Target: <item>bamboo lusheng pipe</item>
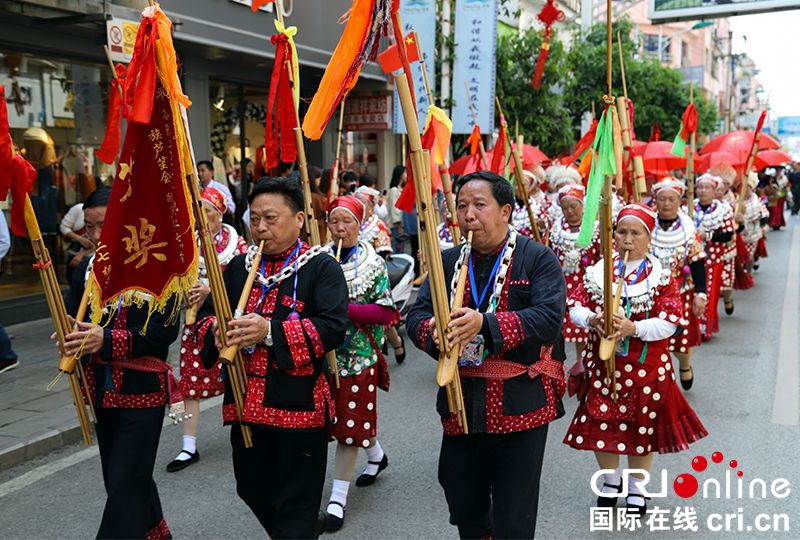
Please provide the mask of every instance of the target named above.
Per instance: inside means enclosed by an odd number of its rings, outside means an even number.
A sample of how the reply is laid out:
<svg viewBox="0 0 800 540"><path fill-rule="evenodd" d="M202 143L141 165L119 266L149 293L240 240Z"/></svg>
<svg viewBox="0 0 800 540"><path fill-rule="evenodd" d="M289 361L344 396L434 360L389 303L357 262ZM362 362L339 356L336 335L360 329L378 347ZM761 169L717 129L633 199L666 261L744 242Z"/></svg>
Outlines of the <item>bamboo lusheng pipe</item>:
<svg viewBox="0 0 800 540"><path fill-rule="evenodd" d="M478 122L477 113L474 107L467 83L465 81L465 91L468 99L468 103L472 118L475 125L479 125ZM487 171L489 167L486 155L485 146L481 135L479 142L479 152L483 168Z"/></svg>
<svg viewBox="0 0 800 540"><path fill-rule="evenodd" d="M314 215L313 208L311 204L311 196L310 181L308 173L306 156L303 141L302 129L297 126L294 130L297 148L298 166L304 194L305 223L310 245L320 245L320 234L317 220Z"/></svg>
<svg viewBox="0 0 800 540"><path fill-rule="evenodd" d="M244 315L247 305L261 262L263 251L264 243L263 239L259 244L256 254L252 262L251 268L248 274L238 301L237 307L234 312L234 319ZM219 357L226 362L231 363L240 349L239 345L229 345L221 350Z"/></svg>
<svg viewBox="0 0 800 540"><path fill-rule="evenodd" d="M453 347L448 356L440 356L437 368L437 380L452 379L446 388L450 410L456 413L459 424L466 430L467 422L461 387L460 377L458 373L458 363L463 347ZM462 307L468 274L468 265L465 260L459 271L456 288L450 308L451 312ZM470 256L473 231L469 231L466 240L468 247L467 256Z"/></svg>
<svg viewBox="0 0 800 540"><path fill-rule="evenodd" d="M694 218L694 199L695 183L694 162L694 158L696 151L696 130L690 134L690 143L689 154L687 158L686 172L687 176L687 211L690 218ZM694 81L690 81L690 103L694 103Z"/></svg>
<svg viewBox="0 0 800 540"><path fill-rule="evenodd" d="M219 336L223 351L227 346L227 339L228 323L233 317L219 262L215 244L201 200L199 189L200 182L196 172L196 167L192 166L191 174L188 178L189 191L191 196L192 207L200 238L200 245L205 262L212 302L217 321ZM230 380L230 385L239 420L241 422L244 408L244 396L247 390L247 375L240 352L237 352L227 370ZM181 110L186 143L193 162L194 158L187 118L184 110ZM241 430L244 443L246 448L252 447L252 435L249 426L241 423Z"/></svg>
<svg viewBox="0 0 800 540"><path fill-rule="evenodd" d="M754 135L754 140L749 157L742 175L740 191L735 213L741 215L744 211L745 201L750 189L748 181L749 174L752 169L753 164L760 140L760 131Z"/></svg>
<svg viewBox="0 0 800 540"><path fill-rule="evenodd" d="M336 351L330 351L326 353L326 357L330 370L333 375L336 388L340 388L340 382L338 366L336 358ZM336 253L336 258L337 262L341 262L342 239L340 238L338 242ZM354 262L357 264L357 261Z"/></svg>
<svg viewBox="0 0 800 540"><path fill-rule="evenodd" d="M455 204L454 195L452 191L452 181L447 167L440 167L440 173L443 190L445 197L445 201L450 218L446 225L450 231L451 236L453 240L453 245L459 245L461 238L461 234L457 220L456 208Z"/></svg>
<svg viewBox="0 0 800 540"><path fill-rule="evenodd" d="M619 112L622 135L623 142L625 146L625 152L631 156L625 157L624 161L629 163L629 173L632 165L632 177L633 197L635 202L641 202L641 194L646 193L647 189L642 155L633 155L632 148L633 139L631 135L633 127L630 123L630 114L628 108L628 96L624 61L622 50L621 33L618 31L617 35L622 85L624 98L617 98L617 105Z"/></svg>
<svg viewBox="0 0 800 540"><path fill-rule="evenodd" d="M611 203L613 194L611 176L605 176L600 204L600 219L602 250L603 254L604 288L603 308L604 314L604 333L609 336L613 331L613 314L612 310L613 300L611 289L613 284L612 249L613 240L612 235L612 208ZM612 0L607 0L606 43L607 47L606 54L607 63L606 67L607 93L604 101L608 100L613 106L612 87L612 25L613 21ZM618 146L614 144L615 154Z"/></svg>
<svg viewBox="0 0 800 540"><path fill-rule="evenodd" d="M340 163L340 157L343 133L343 122L346 98L341 101L340 108L339 121L338 125L336 150L333 167L331 173L331 180L326 201L326 209L330 205L331 201L338 196L338 191Z"/></svg>
<svg viewBox="0 0 800 540"><path fill-rule="evenodd" d="M28 233L42 284L47 304L53 321L58 342L63 351L67 335L70 331L69 320L53 266L53 262L43 241L40 229L29 197L26 193L24 204L24 217ZM82 396L77 374L74 369L68 375L74 404L84 442L88 445L92 444L90 422ZM58 379L58 375L48 387L51 388ZM87 399L91 399L91 395L87 395Z"/></svg>
<svg viewBox="0 0 800 540"><path fill-rule="evenodd" d="M610 339L602 336L599 347L599 356L602 361L609 363L607 371L611 374L611 386L612 398L615 402L617 398L616 382L615 355L616 339ZM618 312L621 304L621 297L624 285L625 273L630 253L630 251L626 251L617 287L613 302L614 315Z"/></svg>
<svg viewBox="0 0 800 540"><path fill-rule="evenodd" d="M524 175L522 162L519 151L523 144L523 135L517 136L517 144L516 148L512 147L512 153L514 161L514 169L518 187L527 214L529 219L531 232L532 232L536 241L542 243L542 236L539 229L536 217L530 204L529 193L527 187L527 182Z"/></svg>
<svg viewBox="0 0 800 540"><path fill-rule="evenodd" d="M407 128L412 171L416 185L416 202L418 211L420 244L428 255L428 278L430 285L436 330L439 337L440 360L450 354L451 348L445 332L450 321L450 313L442 262L439 252L438 236L435 225L435 212L431 201L430 156L428 152L422 150L418 121L407 78L403 76L395 76L395 82ZM463 411L464 407L459 377L439 377L437 372L437 385L442 386L453 386L448 393L448 400L452 406L450 409L455 415L466 434L468 430Z"/></svg>
<svg viewBox="0 0 800 540"><path fill-rule="evenodd" d="M437 380L448 381L454 378L458 367L458 363L461 353L461 347L453 347L448 356L440 356L437 368ZM468 265L466 259L459 270L456 288L454 292L452 305L450 307L450 312L463 307L463 300L468 274ZM469 230L467 236L467 258L470 258L473 231Z"/></svg>
<svg viewBox="0 0 800 540"><path fill-rule="evenodd" d="M522 145L522 141L521 136L517 135L517 143L516 148L511 144L511 150L514 162L514 171L517 181L517 186L524 205L529 218L531 229L537 242L541 242L542 240L534 214L530 205L529 196L527 189L520 152ZM508 128L507 124L504 120L504 114L498 97L495 95L495 100L503 126L508 134Z"/></svg>
<svg viewBox="0 0 800 540"><path fill-rule="evenodd" d="M742 185L739 196L736 208L736 214L742 215L744 211L745 201L750 188L748 181L748 177L752 169L757 151L758 151L765 112L762 112L762 116L759 120L754 136L747 162L743 172L741 181Z"/></svg>
<svg viewBox="0 0 800 540"><path fill-rule="evenodd" d="M456 211L454 197L452 190L452 183L446 163L439 171L442 181L442 186L446 204L450 217L449 221L444 224L449 229L454 245L460 244L461 235L456 218ZM427 69L418 34L413 32L418 55L423 75L423 80L427 98L430 105L434 105L434 100L428 76ZM482 154L485 159L485 150Z"/></svg>
<svg viewBox="0 0 800 540"><path fill-rule="evenodd" d="M53 381L48 386L49 391L60 378L62 374L67 373L70 378L74 378L78 388L82 388L86 396L86 403L91 414L92 422L96 424L97 418L89 387L85 375L82 364L79 359L79 352L71 356L62 355L59 362L59 373ZM88 288L85 288L81 298L75 319L75 324L71 330L78 331L79 327L78 323L84 320L88 308L89 294ZM74 384L71 379L70 384Z"/></svg>

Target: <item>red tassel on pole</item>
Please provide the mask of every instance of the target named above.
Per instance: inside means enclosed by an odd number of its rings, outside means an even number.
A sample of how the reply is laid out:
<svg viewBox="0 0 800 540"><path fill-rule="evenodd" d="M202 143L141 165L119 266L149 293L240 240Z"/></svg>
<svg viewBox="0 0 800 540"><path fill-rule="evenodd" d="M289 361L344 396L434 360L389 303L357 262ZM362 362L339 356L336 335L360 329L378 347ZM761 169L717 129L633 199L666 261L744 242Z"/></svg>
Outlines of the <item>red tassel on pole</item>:
<svg viewBox="0 0 800 540"><path fill-rule="evenodd" d="M122 96L126 67L122 64L115 64L116 77L111 82L109 89L109 103L106 129L103 141L100 147L96 153L97 158L105 163L110 164L114 162L119 152L121 139L121 119L124 105Z"/></svg>

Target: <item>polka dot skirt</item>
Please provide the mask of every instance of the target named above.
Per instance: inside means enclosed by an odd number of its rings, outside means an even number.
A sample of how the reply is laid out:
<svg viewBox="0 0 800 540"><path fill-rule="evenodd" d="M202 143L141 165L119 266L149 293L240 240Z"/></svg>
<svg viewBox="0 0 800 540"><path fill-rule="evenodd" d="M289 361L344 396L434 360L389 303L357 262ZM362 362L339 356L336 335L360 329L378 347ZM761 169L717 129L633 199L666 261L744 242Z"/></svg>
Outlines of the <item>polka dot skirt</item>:
<svg viewBox="0 0 800 540"><path fill-rule="evenodd" d="M335 405L336 415L330 431L332 437L342 444L364 448L369 447L369 439L376 436L377 430L377 365L366 369L355 375L347 377L340 377L340 388L332 387Z"/></svg>

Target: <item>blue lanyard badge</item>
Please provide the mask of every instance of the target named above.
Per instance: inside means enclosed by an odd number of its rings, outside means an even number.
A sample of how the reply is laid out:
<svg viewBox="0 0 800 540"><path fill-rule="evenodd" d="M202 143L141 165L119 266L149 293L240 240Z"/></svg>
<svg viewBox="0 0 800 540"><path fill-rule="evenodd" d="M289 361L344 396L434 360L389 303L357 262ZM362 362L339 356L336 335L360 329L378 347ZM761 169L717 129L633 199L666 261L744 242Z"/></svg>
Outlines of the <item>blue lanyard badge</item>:
<svg viewBox="0 0 800 540"><path fill-rule="evenodd" d="M468 266L469 276L471 288L471 294L476 303L476 310L480 310L480 308L483 303L490 288L493 287L496 277L505 249L505 242L498 255L486 285L479 297L476 296L478 289L475 279L473 264L473 255L471 254L469 259Z"/></svg>
<svg viewBox="0 0 800 540"><path fill-rule="evenodd" d="M624 261L620 256L618 267L618 272L619 278L623 280L623 286L626 299L628 299L627 282L624 275L625 268L623 268ZM646 268L647 260L646 257L639 266L637 270L634 278L632 283L637 283L639 279Z"/></svg>
<svg viewBox="0 0 800 540"><path fill-rule="evenodd" d="M286 269L292 260L298 253L302 244L299 238L297 244L297 245L284 262L279 273ZM277 281L268 287L262 284L261 287L262 293L257 305L261 305L265 299L270 290L279 284ZM295 273L293 297L293 301L296 305L297 272L297 261L295 261ZM266 269L266 260L262 257L260 268L261 275L265 275Z"/></svg>

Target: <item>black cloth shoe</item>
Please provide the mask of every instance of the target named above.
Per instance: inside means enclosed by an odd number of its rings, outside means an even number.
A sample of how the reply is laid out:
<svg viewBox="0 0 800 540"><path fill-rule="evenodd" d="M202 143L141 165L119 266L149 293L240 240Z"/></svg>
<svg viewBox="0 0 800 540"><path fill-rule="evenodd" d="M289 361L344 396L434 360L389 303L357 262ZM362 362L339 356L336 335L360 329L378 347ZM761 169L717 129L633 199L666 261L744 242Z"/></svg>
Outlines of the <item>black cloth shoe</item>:
<svg viewBox="0 0 800 540"><path fill-rule="evenodd" d="M599 496L597 499L597 507L615 507L618 501L618 497L607 497ZM617 493L621 493L622 489L622 480L620 480L620 484L615 486L607 483L602 484L605 487L615 489Z"/></svg>
<svg viewBox="0 0 800 540"><path fill-rule="evenodd" d="M626 499L626 507L628 510L628 514L638 515L642 517L646 515L647 507L647 503L648 497L643 497L640 495L635 495L636 497L640 497L645 500L645 504L641 506L632 503L628 501L633 495L629 495Z"/></svg>
<svg viewBox="0 0 800 540"><path fill-rule="evenodd" d="M691 372L692 376L688 379L680 378L681 387L685 390L690 390L693 384L694 376L692 367L686 369L680 369L681 373L687 372Z"/></svg>
<svg viewBox="0 0 800 540"><path fill-rule="evenodd" d="M9 359L7 360L0 360L0 373L6 372L16 368L18 365L18 359Z"/></svg>
<svg viewBox="0 0 800 540"><path fill-rule="evenodd" d="M725 313L730 316L734 313L734 310L735 306L733 300L729 301L731 303L725 302Z"/></svg>
<svg viewBox="0 0 800 540"><path fill-rule="evenodd" d="M336 501L329 501L329 505L333 504L341 507L343 512L343 517L341 518L335 516L325 511L325 532L335 532L340 530L343 526L344 522L344 518L346 514L346 510L344 506L340 503Z"/></svg>
<svg viewBox="0 0 800 540"><path fill-rule="evenodd" d="M378 465L378 472L374 475L370 475L363 472L356 480L356 487L364 487L369 486L374 484L378 475L385 469L388 467L388 459L386 454L384 453L383 459L379 462L368 461L368 463L374 465Z"/></svg>
<svg viewBox="0 0 800 540"><path fill-rule="evenodd" d="M191 457L186 460L180 460L176 459L167 464L166 469L167 472L177 472L184 469L190 465L200 460L199 451L196 451L192 454L187 451L183 450L179 453L190 455Z"/></svg>
<svg viewBox="0 0 800 540"><path fill-rule="evenodd" d="M401 343L400 347L393 347L396 361L398 365L403 363L406 357L406 352L404 340L401 335ZM402 351L401 353L397 351Z"/></svg>

